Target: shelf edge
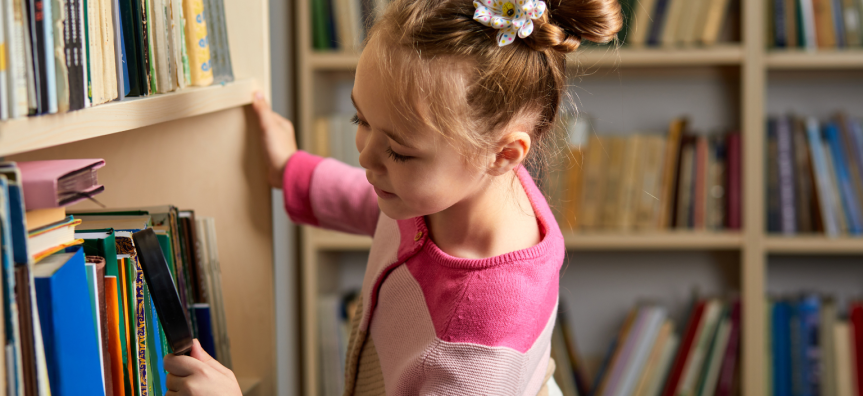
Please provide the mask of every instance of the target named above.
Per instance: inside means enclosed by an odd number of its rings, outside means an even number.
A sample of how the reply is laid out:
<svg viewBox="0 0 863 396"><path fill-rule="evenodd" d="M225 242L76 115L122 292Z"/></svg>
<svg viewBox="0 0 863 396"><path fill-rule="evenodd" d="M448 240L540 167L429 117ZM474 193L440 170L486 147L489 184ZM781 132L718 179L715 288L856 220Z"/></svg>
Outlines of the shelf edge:
<svg viewBox="0 0 863 396"><path fill-rule="evenodd" d="M249 104L252 100L252 95L257 86L254 79L244 79L223 85L195 88L188 88L181 91L109 103L78 111L10 120L0 123L0 157L36 150L131 130L175 120L197 116Z"/></svg>

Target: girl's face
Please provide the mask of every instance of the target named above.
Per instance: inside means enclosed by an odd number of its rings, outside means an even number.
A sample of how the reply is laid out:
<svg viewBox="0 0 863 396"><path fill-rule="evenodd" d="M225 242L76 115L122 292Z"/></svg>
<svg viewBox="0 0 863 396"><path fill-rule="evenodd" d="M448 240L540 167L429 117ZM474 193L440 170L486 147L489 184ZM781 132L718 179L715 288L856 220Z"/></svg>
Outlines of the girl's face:
<svg viewBox="0 0 863 396"><path fill-rule="evenodd" d="M380 209L389 217L395 219L405 219L438 213L470 197L482 189L490 175L481 168L472 165L439 134L422 124L412 125L399 116L399 110L393 107L400 101L393 100L380 69L372 48L366 48L358 64L352 98L357 111L354 121L358 126L356 137L356 146L360 153L360 164L366 171L367 180L374 186ZM376 45L378 40L370 40L368 47Z"/></svg>

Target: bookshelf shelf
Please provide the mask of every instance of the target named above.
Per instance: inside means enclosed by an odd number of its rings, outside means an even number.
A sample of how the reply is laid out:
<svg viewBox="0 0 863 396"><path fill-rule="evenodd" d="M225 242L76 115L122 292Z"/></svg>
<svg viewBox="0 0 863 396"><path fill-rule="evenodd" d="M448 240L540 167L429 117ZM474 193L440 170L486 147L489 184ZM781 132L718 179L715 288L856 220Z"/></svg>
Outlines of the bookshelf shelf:
<svg viewBox="0 0 863 396"><path fill-rule="evenodd" d="M17 119L0 123L0 157L79 141L112 134L166 122L202 115L245 105L251 103L252 95L257 86L255 79L243 79L228 84L206 87L192 87L176 92L151 96L139 99L133 98L67 113Z"/></svg>
<svg viewBox="0 0 863 396"><path fill-rule="evenodd" d="M740 45L720 45L715 47L703 48L676 48L672 49L652 48L625 48L615 49L611 47L601 47L587 48L569 55L567 61L568 65L587 68L602 67L625 67L629 68L642 67L675 67L708 66L740 65L743 59L743 51Z"/></svg>
<svg viewBox="0 0 863 396"><path fill-rule="evenodd" d="M309 244L317 250L322 251L336 252L345 251L361 251L368 250L371 246L372 239L368 237L349 234L314 228L308 228L308 236Z"/></svg>
<svg viewBox="0 0 863 396"><path fill-rule="evenodd" d="M664 250L668 251L687 250L736 250L741 248L742 238L739 233L719 232L695 232L687 231L673 232L657 233L593 233L571 232L564 233L565 243L568 250L588 251L635 250Z"/></svg>
<svg viewBox="0 0 863 396"><path fill-rule="evenodd" d="M662 67L667 66L676 67L738 65L742 62L743 56L742 46L736 45L722 45L708 48L660 49L653 48L635 49L631 48L595 47L584 49L568 56L567 64L572 67L583 67L587 68L602 67ZM309 64L314 71L350 71L356 68L359 58L359 54L334 51L330 52L312 51L309 55Z"/></svg>
<svg viewBox="0 0 863 396"><path fill-rule="evenodd" d="M767 53L765 61L768 68L772 70L805 70L846 69L858 69L863 68L863 50L857 49L852 50L842 50L828 51L824 50L816 52L798 51L772 51Z"/></svg>
<svg viewBox="0 0 863 396"><path fill-rule="evenodd" d="M830 238L822 236L794 236L790 237L774 236L770 236L765 239L765 248L768 253L779 254L789 254L836 255L863 254L863 238L844 237L836 238Z"/></svg>

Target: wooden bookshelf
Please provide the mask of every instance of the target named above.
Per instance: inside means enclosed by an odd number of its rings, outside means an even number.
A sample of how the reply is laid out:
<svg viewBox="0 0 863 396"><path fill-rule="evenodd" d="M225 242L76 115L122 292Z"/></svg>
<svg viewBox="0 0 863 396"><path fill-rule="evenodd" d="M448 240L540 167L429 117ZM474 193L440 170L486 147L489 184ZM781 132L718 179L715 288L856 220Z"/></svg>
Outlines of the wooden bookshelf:
<svg viewBox="0 0 863 396"><path fill-rule="evenodd" d="M765 171L763 167L766 133L765 128L768 73L773 70L811 70L825 73L835 69L863 70L863 50L823 51L812 53L804 51L779 51L767 49L764 25L766 18L763 0L741 0L741 44L723 44L712 47L666 48L628 48L586 47L568 57L567 63L573 71L597 69L613 70L619 68L647 70L661 68L698 69L721 67L739 71L734 78L739 78L739 90L733 90L739 113L743 142L743 210L744 228L737 233L723 232L593 233L565 232L566 248L571 251L615 252L626 251L676 252L681 251L739 251L740 290L744 308L741 365L741 394L745 396L763 395L765 383L764 335L766 326L764 315L768 256L781 254L833 255L863 255L863 239L845 238L832 239L821 236L779 237L765 233ZM318 270L332 262L334 253L364 251L372 245L369 238L304 228L302 233L303 325L304 395L315 396L319 394L319 366L316 303L322 278L332 275ZM332 98L317 85L333 72L350 72L356 69L359 55L336 52L314 52L311 43L308 1L297 1L295 5L296 43L299 55L296 69L298 86L298 117L296 125L302 148L310 149L313 138L312 123L315 117L322 115L320 98Z"/></svg>
<svg viewBox="0 0 863 396"><path fill-rule="evenodd" d="M173 204L185 209L194 209L198 216L214 217L216 221L224 301L234 372L245 395L276 395L276 349L273 279L273 247L270 206L270 190L267 184L255 117L248 105L256 89L270 97L268 0L224 0L233 69L236 81L222 85L196 88L142 98L131 98L65 114L30 117L0 123L0 157L15 161L76 158L105 158L106 166L99 171L99 181L107 188L97 199L109 207L129 207ZM77 208L90 208L93 203L83 203Z"/></svg>

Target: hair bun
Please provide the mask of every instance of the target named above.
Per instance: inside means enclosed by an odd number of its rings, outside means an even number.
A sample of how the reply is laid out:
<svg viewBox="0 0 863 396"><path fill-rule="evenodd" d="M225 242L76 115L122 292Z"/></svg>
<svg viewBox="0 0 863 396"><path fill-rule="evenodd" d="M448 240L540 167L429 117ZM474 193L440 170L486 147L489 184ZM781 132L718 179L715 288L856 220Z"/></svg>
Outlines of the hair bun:
<svg viewBox="0 0 863 396"><path fill-rule="evenodd" d="M532 46L537 49L551 48L559 52L567 53L575 51L580 45L583 39L598 43L607 43L615 38L623 23L623 18L620 5L618 0L546 0L548 4L547 19L539 23L534 35Z"/></svg>

